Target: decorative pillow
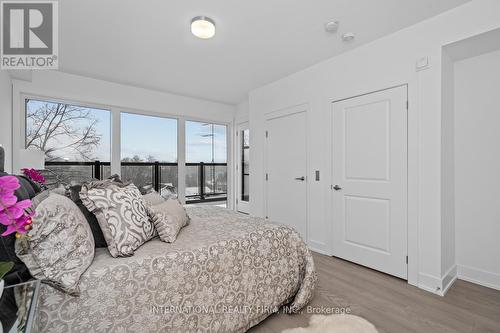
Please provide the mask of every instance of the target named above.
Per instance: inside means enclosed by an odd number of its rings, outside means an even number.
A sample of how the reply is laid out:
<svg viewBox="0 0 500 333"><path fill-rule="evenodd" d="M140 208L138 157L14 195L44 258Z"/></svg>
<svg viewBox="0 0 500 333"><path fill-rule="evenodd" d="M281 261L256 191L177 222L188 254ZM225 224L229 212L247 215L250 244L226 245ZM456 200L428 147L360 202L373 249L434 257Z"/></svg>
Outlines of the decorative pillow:
<svg viewBox="0 0 500 333"><path fill-rule="evenodd" d="M162 197L159 193L154 190L144 195L143 194L144 203L150 206L153 205L157 205L162 203L166 201L166 199Z"/></svg>
<svg viewBox="0 0 500 333"><path fill-rule="evenodd" d="M178 200L179 199L170 199L162 203L148 207L148 213L152 221L159 236L162 241L171 243L175 241L179 232L184 226L188 225L190 220L184 208Z"/></svg>
<svg viewBox="0 0 500 333"><path fill-rule="evenodd" d="M100 182L91 182L93 183L83 184L80 195L82 202L96 217L105 239L110 253L113 257L126 256L131 256L137 248L147 241L156 236L156 232L152 223L149 221L142 195L134 184L132 184L122 187L112 184Z"/></svg>
<svg viewBox="0 0 500 333"><path fill-rule="evenodd" d="M81 191L82 185L81 183L74 183L68 187L67 195L71 198L82 212L91 228L95 243L95 248L103 248L107 247L107 244L100 226L94 214L90 212L87 208L82 202L79 193ZM98 180L94 181L95 186L99 185L100 186L105 186L114 184L121 187L129 185L122 182L118 175L111 175L108 179L100 181Z"/></svg>
<svg viewBox="0 0 500 333"><path fill-rule="evenodd" d="M149 185L139 188L140 191L143 196L146 196L153 193L154 193L156 197L156 193L157 195L165 200L167 200L171 198L178 198L177 193L176 195L175 187L171 185L165 185L162 185L162 188L160 192L157 192L154 188Z"/></svg>
<svg viewBox="0 0 500 333"><path fill-rule="evenodd" d="M94 240L89 226L80 210L69 198L53 193L42 192L34 202L39 202L32 220L32 230L28 231L29 238L21 238L16 241L16 254L26 265L32 275L36 278L43 280L57 288L72 295L77 295L79 291L78 286L80 277L92 263L94 256Z"/></svg>

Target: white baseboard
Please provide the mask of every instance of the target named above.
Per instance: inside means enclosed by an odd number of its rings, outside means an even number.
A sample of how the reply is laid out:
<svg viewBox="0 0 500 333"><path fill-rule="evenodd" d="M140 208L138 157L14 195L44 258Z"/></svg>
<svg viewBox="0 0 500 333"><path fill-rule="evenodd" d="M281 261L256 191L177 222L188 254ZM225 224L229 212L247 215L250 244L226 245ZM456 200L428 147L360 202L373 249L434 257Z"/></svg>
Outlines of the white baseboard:
<svg viewBox="0 0 500 333"><path fill-rule="evenodd" d="M328 255L329 255L328 251L326 249L326 245L323 243L312 240L309 240L308 242L308 246L310 250L321 254Z"/></svg>
<svg viewBox="0 0 500 333"><path fill-rule="evenodd" d="M454 265L443 275L442 280L442 295L444 296L447 292L449 289L457 279L457 265Z"/></svg>
<svg viewBox="0 0 500 333"><path fill-rule="evenodd" d="M429 292L433 293L437 295L443 296L442 289L442 279L438 277L429 274L423 273L419 273L418 287Z"/></svg>
<svg viewBox="0 0 500 333"><path fill-rule="evenodd" d="M458 278L469 282L481 285L486 287L495 289L500 291L500 274L489 272L469 266L459 265L457 267Z"/></svg>
<svg viewBox="0 0 500 333"><path fill-rule="evenodd" d="M449 289L457 279L457 267L458 266L454 265L448 269L448 270L441 278L439 277L424 273L419 273L419 279L418 286L419 288L435 294L440 296L444 296Z"/></svg>

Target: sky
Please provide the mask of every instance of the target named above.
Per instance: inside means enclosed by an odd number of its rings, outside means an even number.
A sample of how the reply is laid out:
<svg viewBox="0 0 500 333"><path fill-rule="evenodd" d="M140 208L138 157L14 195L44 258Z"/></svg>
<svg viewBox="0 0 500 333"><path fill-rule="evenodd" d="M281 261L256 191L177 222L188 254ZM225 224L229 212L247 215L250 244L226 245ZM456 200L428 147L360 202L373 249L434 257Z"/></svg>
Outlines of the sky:
<svg viewBox="0 0 500 333"><path fill-rule="evenodd" d="M121 113L121 158L137 156L145 160L150 155L160 162L177 162L177 120L170 118L147 116L129 113ZM227 162L226 137L226 126L220 125L205 124L200 122L186 121L186 162L212 162L212 152L214 156L214 162L223 163ZM107 110L89 108L97 121L96 130L102 136L99 146L94 153L95 157L102 161L110 161L111 137L111 113ZM70 160L82 160L70 151L60 151L60 157ZM34 110L46 102L31 100L27 104L28 110ZM68 138L61 137L57 140L53 140L52 145L64 145ZM80 121L74 126L83 127L89 122ZM212 149L212 137L213 139L214 149Z"/></svg>

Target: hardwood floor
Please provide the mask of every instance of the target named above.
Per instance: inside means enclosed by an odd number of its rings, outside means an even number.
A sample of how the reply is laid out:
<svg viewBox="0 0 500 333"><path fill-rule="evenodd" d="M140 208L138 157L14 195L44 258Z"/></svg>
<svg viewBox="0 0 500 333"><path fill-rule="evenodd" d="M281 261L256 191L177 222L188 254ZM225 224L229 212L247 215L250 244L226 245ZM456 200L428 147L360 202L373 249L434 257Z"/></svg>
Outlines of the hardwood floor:
<svg viewBox="0 0 500 333"><path fill-rule="evenodd" d="M375 325L379 332L398 333L413 332L438 333L453 332L500 332L500 291L495 290L459 280L451 287L444 298L419 289L400 279L339 259L314 253L315 263L319 278L315 296L309 305L321 309L336 307L349 308L353 314L363 317ZM254 333L271 332L277 333L287 328L307 326L310 314L305 313L292 315L282 314L274 314L248 332Z"/></svg>

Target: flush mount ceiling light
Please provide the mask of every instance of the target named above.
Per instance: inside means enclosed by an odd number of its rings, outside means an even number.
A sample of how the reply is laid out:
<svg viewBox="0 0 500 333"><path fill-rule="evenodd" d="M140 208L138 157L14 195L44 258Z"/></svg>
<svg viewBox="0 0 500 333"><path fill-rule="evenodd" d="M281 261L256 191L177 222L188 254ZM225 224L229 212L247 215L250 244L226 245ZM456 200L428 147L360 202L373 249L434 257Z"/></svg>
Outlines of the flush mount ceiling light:
<svg viewBox="0 0 500 333"><path fill-rule="evenodd" d="M215 22L211 18L204 16L196 16L198 17L194 17L191 21L191 30L192 34L199 38L203 39L207 39L212 38L215 34Z"/></svg>
<svg viewBox="0 0 500 333"><path fill-rule="evenodd" d="M355 34L351 32L346 32L348 33L344 33L341 38L345 42L350 42L350 41L354 40L355 36Z"/></svg>
<svg viewBox="0 0 500 333"><path fill-rule="evenodd" d="M337 31L338 30L339 22L337 21L332 21L325 23L325 27L324 27L326 32L333 33Z"/></svg>

